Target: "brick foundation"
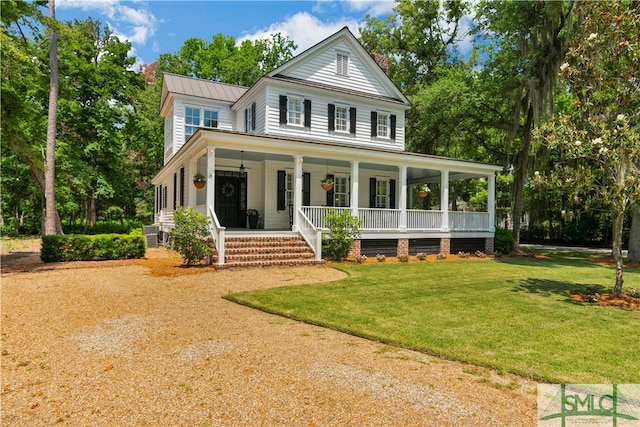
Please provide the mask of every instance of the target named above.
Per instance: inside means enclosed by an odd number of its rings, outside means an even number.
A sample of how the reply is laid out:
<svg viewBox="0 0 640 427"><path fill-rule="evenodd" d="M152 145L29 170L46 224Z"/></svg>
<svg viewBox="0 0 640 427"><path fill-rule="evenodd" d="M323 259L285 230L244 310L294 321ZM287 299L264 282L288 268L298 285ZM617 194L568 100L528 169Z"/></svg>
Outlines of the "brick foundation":
<svg viewBox="0 0 640 427"><path fill-rule="evenodd" d="M398 239L397 244L397 256L400 257L405 256L409 256L409 240L407 239Z"/></svg>
<svg viewBox="0 0 640 427"><path fill-rule="evenodd" d="M446 254L444 255L449 255L450 253L451 243L449 238L441 238L440 241L440 248L439 253Z"/></svg>
<svg viewBox="0 0 640 427"><path fill-rule="evenodd" d="M348 259L354 259L361 255L361 240L357 239L352 243L347 255Z"/></svg>
<svg viewBox="0 0 640 427"><path fill-rule="evenodd" d="M493 255L495 252L494 245L495 239L493 238L486 238L485 241L485 253L489 255Z"/></svg>

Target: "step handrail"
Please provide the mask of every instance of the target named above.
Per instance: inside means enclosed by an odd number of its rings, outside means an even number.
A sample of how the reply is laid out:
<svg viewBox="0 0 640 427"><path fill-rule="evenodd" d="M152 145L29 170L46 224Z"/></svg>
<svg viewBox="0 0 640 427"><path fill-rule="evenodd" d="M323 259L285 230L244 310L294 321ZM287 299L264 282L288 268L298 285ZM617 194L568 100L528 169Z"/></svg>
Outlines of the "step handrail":
<svg viewBox="0 0 640 427"><path fill-rule="evenodd" d="M212 220L210 227L211 233L214 240L215 245L218 258L218 264L220 265L224 264L225 258L225 235L226 227L221 226L218 219L212 206L208 207L210 218L211 216Z"/></svg>
<svg viewBox="0 0 640 427"><path fill-rule="evenodd" d="M322 259L322 232L320 228L315 227L313 223L304 213L302 209L298 209L297 213L298 217L299 232L300 234L312 250L315 256L315 260L318 261Z"/></svg>

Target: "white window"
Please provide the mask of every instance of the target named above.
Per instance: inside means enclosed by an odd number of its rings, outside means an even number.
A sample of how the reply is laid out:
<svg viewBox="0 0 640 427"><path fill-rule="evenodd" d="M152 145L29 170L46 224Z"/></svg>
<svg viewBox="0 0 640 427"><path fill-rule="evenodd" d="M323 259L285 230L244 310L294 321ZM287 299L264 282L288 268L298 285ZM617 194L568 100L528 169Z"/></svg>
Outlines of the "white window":
<svg viewBox="0 0 640 427"><path fill-rule="evenodd" d="M347 177L343 176L334 176L334 207L348 207L348 181Z"/></svg>
<svg viewBox="0 0 640 427"><path fill-rule="evenodd" d="M349 58L348 54L344 53L338 52L336 56L336 74L343 76L348 76L349 74Z"/></svg>
<svg viewBox="0 0 640 427"><path fill-rule="evenodd" d="M285 206L293 206L293 194L294 196L293 187L293 174L291 173L287 173L286 175L285 186Z"/></svg>
<svg viewBox="0 0 640 427"><path fill-rule="evenodd" d="M301 126L303 123L303 98L288 97L288 124Z"/></svg>
<svg viewBox="0 0 640 427"><path fill-rule="evenodd" d="M341 106L336 106L335 111L335 130L342 132L348 132L349 128L348 127L348 111L347 107Z"/></svg>
<svg viewBox="0 0 640 427"><path fill-rule="evenodd" d="M191 135L193 135L199 127L214 128L218 128L218 111L208 110L191 107L185 107L185 141L189 139Z"/></svg>
<svg viewBox="0 0 640 427"><path fill-rule="evenodd" d="M389 181L385 180L376 180L376 208L389 208Z"/></svg>
<svg viewBox="0 0 640 427"><path fill-rule="evenodd" d="M377 117L377 137L385 138L389 138L389 114L385 113L378 112Z"/></svg>

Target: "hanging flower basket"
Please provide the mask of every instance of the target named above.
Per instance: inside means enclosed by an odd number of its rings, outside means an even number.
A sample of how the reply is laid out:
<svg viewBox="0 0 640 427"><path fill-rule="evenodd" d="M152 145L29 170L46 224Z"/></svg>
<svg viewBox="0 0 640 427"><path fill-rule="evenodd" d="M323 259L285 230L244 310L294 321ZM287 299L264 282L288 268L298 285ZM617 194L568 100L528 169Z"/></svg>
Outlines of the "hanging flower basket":
<svg viewBox="0 0 640 427"><path fill-rule="evenodd" d="M325 191L329 191L333 189L333 184L334 186L333 180L329 178L326 178L321 181L321 186Z"/></svg>
<svg viewBox="0 0 640 427"><path fill-rule="evenodd" d="M199 189L201 189L205 187L206 183L206 177L201 173L197 173L194 175L193 182L195 187Z"/></svg>
<svg viewBox="0 0 640 427"><path fill-rule="evenodd" d="M428 196L430 192L430 190L429 188L425 183L418 188L418 196L422 198L424 198Z"/></svg>

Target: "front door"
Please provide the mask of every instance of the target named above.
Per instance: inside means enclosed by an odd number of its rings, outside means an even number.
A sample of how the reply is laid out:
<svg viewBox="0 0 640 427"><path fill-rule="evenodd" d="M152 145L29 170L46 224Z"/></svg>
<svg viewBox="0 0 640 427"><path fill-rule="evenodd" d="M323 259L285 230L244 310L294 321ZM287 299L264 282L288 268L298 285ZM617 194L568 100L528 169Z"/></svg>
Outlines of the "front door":
<svg viewBox="0 0 640 427"><path fill-rule="evenodd" d="M221 171L216 171L215 211L221 226L228 227L246 227L246 218L244 211L246 208L246 175L237 172Z"/></svg>

